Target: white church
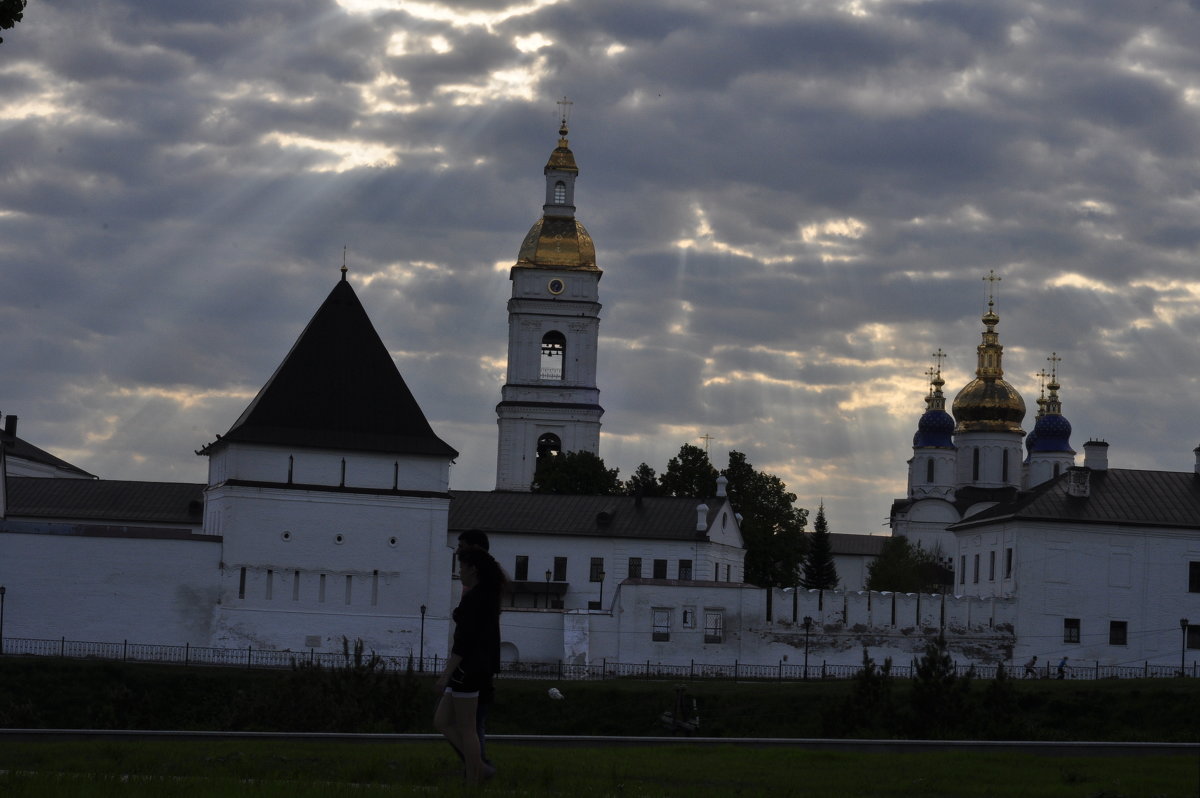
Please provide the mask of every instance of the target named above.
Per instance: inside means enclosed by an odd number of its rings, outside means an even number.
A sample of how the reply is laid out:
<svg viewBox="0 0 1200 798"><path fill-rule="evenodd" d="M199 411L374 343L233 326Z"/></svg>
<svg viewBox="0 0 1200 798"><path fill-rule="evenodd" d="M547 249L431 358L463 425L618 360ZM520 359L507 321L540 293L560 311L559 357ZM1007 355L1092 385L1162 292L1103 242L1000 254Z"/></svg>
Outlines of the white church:
<svg viewBox="0 0 1200 798"><path fill-rule="evenodd" d="M744 583L741 525L719 481L717 495L703 499L545 495L529 492L538 458L570 451L599 452L602 409L596 380L601 306L595 245L575 214L576 163L564 123L545 170L545 202L510 271L508 372L499 403L496 491L454 491L448 481L456 450L430 427L367 315L344 271L280 365L240 417L197 452L210 462L206 484L100 480L19 438L13 414L0 427L0 584L7 588L3 636L13 641L68 640L148 643L301 652L339 650L344 636L388 656L444 656L457 592L451 551L462 530L483 529L514 584L501 624L505 662L708 664L779 668L859 664L863 650L907 664L937 630L945 630L958 660L992 664L1070 648L1072 657L1114 663L1171 660L1171 623L1178 655L1178 616L1200 617L1200 476L1107 471L1097 456L1076 469L1054 380L1022 458L1024 400L1003 380L996 314L988 310L978 376L959 396L949 417L937 375L914 441L908 497L893 505L892 530L939 552L956 566L954 595L880 594L861 590L878 537L835 535L843 590L819 591L764 589ZM1152 502L1144 486L1170 483L1172 502ZM1189 581L1177 591L1179 569Z"/></svg>

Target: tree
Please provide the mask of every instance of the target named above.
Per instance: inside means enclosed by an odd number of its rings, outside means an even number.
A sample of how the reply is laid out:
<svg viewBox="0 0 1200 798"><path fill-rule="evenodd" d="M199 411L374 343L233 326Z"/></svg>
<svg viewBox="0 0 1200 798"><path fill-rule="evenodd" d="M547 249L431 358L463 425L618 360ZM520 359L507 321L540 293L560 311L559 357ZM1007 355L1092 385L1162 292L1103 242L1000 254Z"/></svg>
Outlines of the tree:
<svg viewBox="0 0 1200 798"><path fill-rule="evenodd" d="M927 643L924 654L916 664L916 673L911 696L913 733L932 738L950 736L967 715L965 711L974 669L970 668L963 676L959 676L955 665L950 655L944 633L940 632L935 639Z"/></svg>
<svg viewBox="0 0 1200 798"><path fill-rule="evenodd" d="M830 536L822 502L819 506L812 533L808 542L808 548L803 567L802 586L808 589L833 589L837 586L838 578L832 553Z"/></svg>
<svg viewBox="0 0 1200 798"><path fill-rule="evenodd" d="M940 563L936 552L930 552L910 544L905 536L895 536L886 539L879 557L868 565L868 577L866 585L867 590L913 593L918 592L939 592L944 586L952 581L952 573Z"/></svg>
<svg viewBox="0 0 1200 798"><path fill-rule="evenodd" d="M717 470L711 465L707 453L698 447L686 443L681 446L679 454L668 462L666 470L659 479L661 485L666 495L681 497L705 498L713 496L716 491Z"/></svg>
<svg viewBox="0 0 1200 798"><path fill-rule="evenodd" d="M589 495L615 495L623 492L617 469L607 469L603 460L592 452L576 451L541 457L538 461L531 490L536 493L547 493Z"/></svg>
<svg viewBox="0 0 1200 798"><path fill-rule="evenodd" d="M23 16L23 11L26 5L26 0L0 0L0 29L10 29L14 27L16 23L22 20ZM0 38L0 42L3 42L3 38Z"/></svg>
<svg viewBox="0 0 1200 798"><path fill-rule="evenodd" d="M742 516L741 529L746 550L745 565L745 581L764 587L792 587L798 583L805 549L804 529L807 519L807 510L795 507L796 495L788 491L784 482L775 475L756 470L741 452L730 450L728 466L721 474L728 480L727 492L734 510Z"/></svg>
<svg viewBox="0 0 1200 798"><path fill-rule="evenodd" d="M629 495L650 497L663 495L664 491L653 468L643 462L637 468L631 477L623 484L624 492Z"/></svg>

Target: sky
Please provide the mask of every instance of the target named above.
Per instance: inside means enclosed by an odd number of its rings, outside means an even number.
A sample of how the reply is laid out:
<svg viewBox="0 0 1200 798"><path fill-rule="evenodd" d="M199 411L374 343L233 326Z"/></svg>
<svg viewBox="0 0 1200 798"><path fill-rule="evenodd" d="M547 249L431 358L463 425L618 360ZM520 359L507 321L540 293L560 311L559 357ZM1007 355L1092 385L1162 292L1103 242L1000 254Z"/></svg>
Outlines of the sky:
<svg viewBox="0 0 1200 798"><path fill-rule="evenodd" d="M495 480L496 410L506 365L508 272L544 198L542 169L557 140L560 97L570 97L570 143L578 162L577 215L596 242L602 312L598 382L605 411L600 455L625 478L643 461L660 472L684 442L708 447L719 468L732 448L784 480L804 508L824 502L831 532L884 534L892 499L901 497L935 350L942 348L948 399L972 378L992 270L1006 378L1024 395L1031 430L1041 371L1054 351L1075 450L1091 437L1108 441L1111 467L1191 471L1200 437L1200 309L1200 0L1153 2L730 0L471 0L449 3L384 0L56 0L33 0L0 49L0 412L19 416L19 436L103 478L204 482L208 461L193 452L227 430L263 385L338 278L341 263L436 433L462 453L451 471L451 488L492 489Z"/></svg>

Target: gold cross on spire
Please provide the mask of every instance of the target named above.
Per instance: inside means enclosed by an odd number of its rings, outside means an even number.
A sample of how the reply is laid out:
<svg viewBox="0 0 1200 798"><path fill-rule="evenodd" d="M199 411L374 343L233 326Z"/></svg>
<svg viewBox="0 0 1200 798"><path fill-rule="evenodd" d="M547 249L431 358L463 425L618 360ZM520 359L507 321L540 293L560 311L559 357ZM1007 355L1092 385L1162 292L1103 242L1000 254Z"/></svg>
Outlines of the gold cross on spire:
<svg viewBox="0 0 1200 798"><path fill-rule="evenodd" d="M1043 397L1045 393L1045 387L1047 379L1051 376L1044 368L1034 374L1039 380L1040 392Z"/></svg>
<svg viewBox="0 0 1200 798"><path fill-rule="evenodd" d="M1047 361L1051 362L1051 377L1052 381L1057 381L1056 373L1057 371L1057 364L1062 361L1062 358L1058 356L1056 352L1052 352L1051 356L1047 357Z"/></svg>
<svg viewBox="0 0 1200 798"><path fill-rule="evenodd" d="M929 382L929 394L932 396L934 390L933 386L933 382L938 373L938 371L931 365L925 372Z"/></svg>
<svg viewBox="0 0 1200 798"><path fill-rule="evenodd" d="M931 355L936 360L936 371L939 376L943 363L947 356L947 355L940 347L937 351Z"/></svg>
<svg viewBox="0 0 1200 798"><path fill-rule="evenodd" d="M995 293L997 288L996 284L1002 280L1002 277L995 274L994 269L990 269L988 276L984 277L983 281L989 282L988 293L988 305L990 309L994 305Z"/></svg>
<svg viewBox="0 0 1200 798"><path fill-rule="evenodd" d="M567 126L569 118L570 108L573 104L564 94L562 99L558 100L556 104L562 107L561 118L561 127L565 129Z"/></svg>

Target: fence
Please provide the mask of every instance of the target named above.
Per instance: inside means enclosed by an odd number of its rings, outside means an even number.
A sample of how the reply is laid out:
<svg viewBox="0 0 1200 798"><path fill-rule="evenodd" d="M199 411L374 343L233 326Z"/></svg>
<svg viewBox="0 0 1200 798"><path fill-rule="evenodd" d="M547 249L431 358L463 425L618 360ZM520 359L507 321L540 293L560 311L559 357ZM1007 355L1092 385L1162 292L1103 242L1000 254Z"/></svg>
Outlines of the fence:
<svg viewBox="0 0 1200 798"><path fill-rule="evenodd" d="M0 655L49 656L184 665L205 665L251 668L286 669L306 665L329 667L346 666L353 652L299 651L246 648L229 648L149 644L133 642L104 642L6 637L0 640ZM852 678L863 670L861 665L826 664L795 665L781 662L775 665L687 663L666 665L652 662L623 663L606 661L584 665L555 662L504 662L501 667L501 678L532 679L598 680L624 678L715 679L795 681ZM1146 663L1139 665L1085 665L1077 661L1066 670L1064 678L1092 680L1122 678L1200 677L1200 662L1193 661L1190 668ZM446 662L439 657L379 656L384 669L439 673ZM979 679L994 679L1002 666L1007 677L1017 679L1029 676L1022 665L956 665L958 675L972 674ZM916 678L916 664L892 666L890 672L896 678ZM1048 662L1035 669L1036 678L1056 678L1056 670Z"/></svg>

